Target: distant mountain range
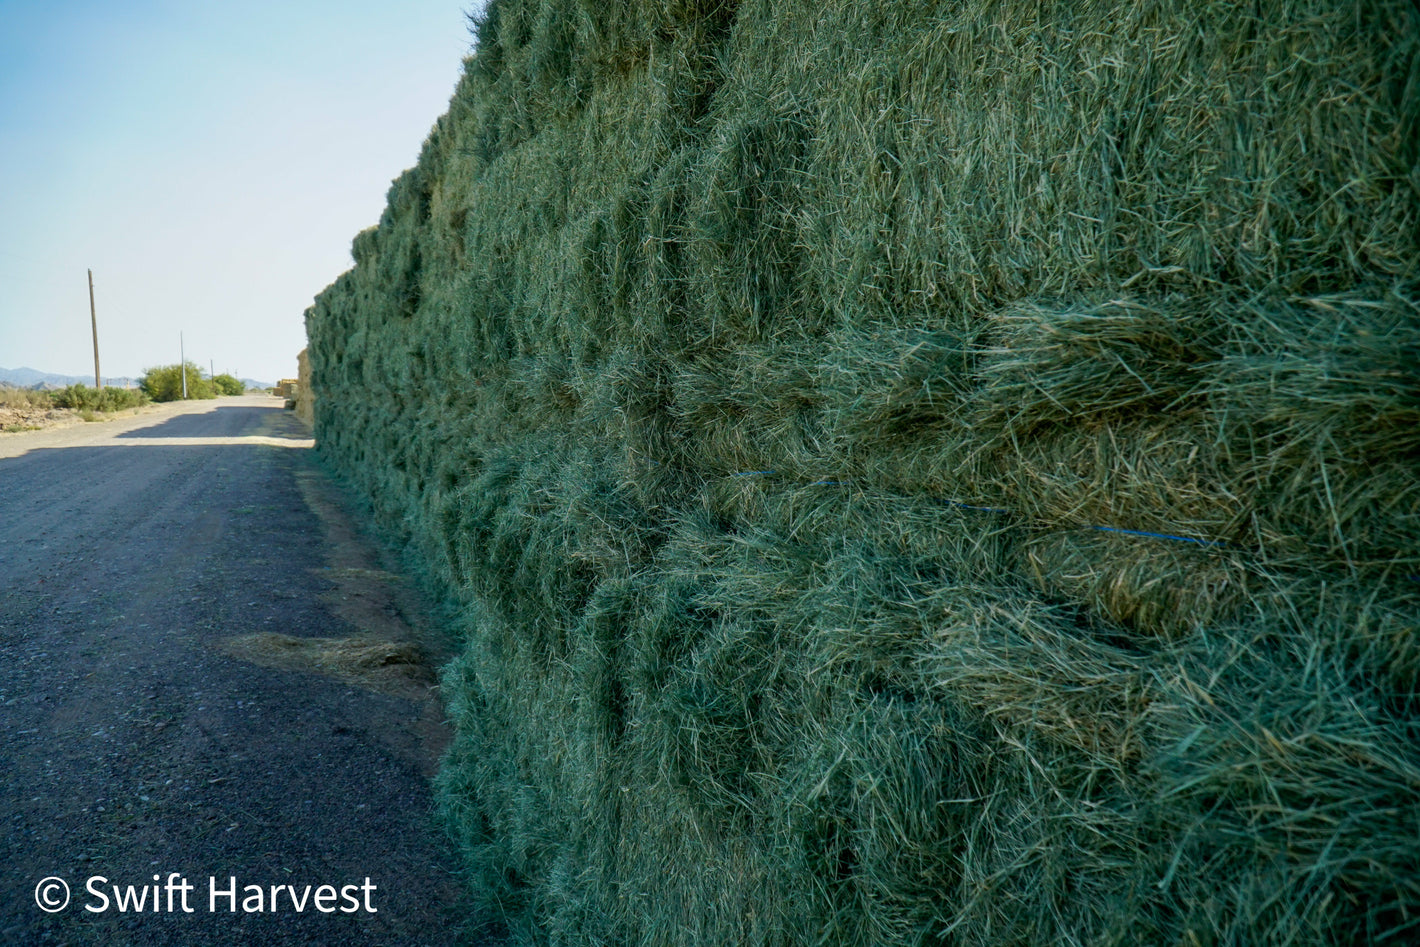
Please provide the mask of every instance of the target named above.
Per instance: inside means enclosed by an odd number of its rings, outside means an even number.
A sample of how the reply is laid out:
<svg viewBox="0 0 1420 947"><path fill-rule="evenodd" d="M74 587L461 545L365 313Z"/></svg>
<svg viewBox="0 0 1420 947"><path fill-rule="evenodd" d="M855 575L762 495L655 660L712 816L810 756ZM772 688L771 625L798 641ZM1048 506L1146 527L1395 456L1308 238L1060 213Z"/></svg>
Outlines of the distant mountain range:
<svg viewBox="0 0 1420 947"><path fill-rule="evenodd" d="M0 368L0 384L21 388L58 388L73 384L92 384L93 376L69 375L42 372L28 367L21 367L14 369ZM141 376L104 376L103 381L106 386L115 386L136 385ZM240 380L249 388L260 389L274 387L274 383L246 378Z"/></svg>

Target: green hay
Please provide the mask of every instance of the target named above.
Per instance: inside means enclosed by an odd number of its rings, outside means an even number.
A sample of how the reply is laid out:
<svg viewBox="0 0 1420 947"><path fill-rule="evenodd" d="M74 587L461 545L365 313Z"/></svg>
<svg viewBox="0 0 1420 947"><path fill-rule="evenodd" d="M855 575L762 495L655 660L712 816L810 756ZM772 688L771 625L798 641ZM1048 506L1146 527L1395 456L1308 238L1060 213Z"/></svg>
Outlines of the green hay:
<svg viewBox="0 0 1420 947"><path fill-rule="evenodd" d="M1420 925L1420 646L1420 83L1420 13L1401 0L1270 0L1257 7L1164 1L1102 8L1051 2L932 3L495 0L477 26L478 48L415 168L395 182L381 223L354 239L355 264L307 313L319 449L362 490L451 606L462 644L441 685L458 735L439 778L443 805L490 923L527 944L1113 943L1247 944L1405 942Z"/></svg>

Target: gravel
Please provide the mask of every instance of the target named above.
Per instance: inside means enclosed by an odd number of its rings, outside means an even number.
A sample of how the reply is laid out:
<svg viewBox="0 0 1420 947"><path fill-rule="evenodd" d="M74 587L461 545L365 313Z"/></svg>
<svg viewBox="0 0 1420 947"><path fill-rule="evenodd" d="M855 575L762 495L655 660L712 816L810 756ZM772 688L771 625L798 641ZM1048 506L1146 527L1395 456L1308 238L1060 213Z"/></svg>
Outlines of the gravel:
<svg viewBox="0 0 1420 947"><path fill-rule="evenodd" d="M0 942L34 944L452 944L472 938L450 844L434 821L430 780L448 737L430 669L445 653L417 596L352 514L349 500L315 462L308 431L274 399L261 395L163 406L111 421L0 438L0 740ZM425 660L396 687L289 661L277 666L239 658L225 642L263 633L300 638L383 640ZM63 893L47 877L63 879L71 895L65 910L47 914L35 901ZM141 913L128 895L146 894Z"/></svg>

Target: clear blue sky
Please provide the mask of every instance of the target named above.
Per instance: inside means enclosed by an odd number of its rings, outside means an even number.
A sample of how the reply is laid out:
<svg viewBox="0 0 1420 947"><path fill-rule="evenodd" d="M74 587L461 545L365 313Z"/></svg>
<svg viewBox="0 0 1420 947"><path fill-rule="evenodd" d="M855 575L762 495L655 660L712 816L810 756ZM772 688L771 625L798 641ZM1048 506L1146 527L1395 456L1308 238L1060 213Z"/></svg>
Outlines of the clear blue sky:
<svg viewBox="0 0 1420 947"><path fill-rule="evenodd" d="M181 331L190 360L267 382L295 375L296 354L304 344L303 312L315 295L351 265L350 241L358 231L377 222L391 180L413 163L434 121L445 111L472 42L466 16L481 0L232 0L0 0L0 366L72 374L93 373L86 268L93 268L103 375L138 376L146 367L177 362Z"/></svg>

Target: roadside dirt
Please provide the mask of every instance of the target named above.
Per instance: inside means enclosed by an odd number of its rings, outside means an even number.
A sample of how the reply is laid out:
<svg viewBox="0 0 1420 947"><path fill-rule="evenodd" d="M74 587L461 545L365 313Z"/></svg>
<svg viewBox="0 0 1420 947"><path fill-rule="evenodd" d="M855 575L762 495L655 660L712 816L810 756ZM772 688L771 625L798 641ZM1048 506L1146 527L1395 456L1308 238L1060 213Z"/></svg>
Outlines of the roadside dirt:
<svg viewBox="0 0 1420 947"><path fill-rule="evenodd" d="M33 406L11 406L0 404L0 438L37 431L86 423L117 420L141 415L146 411L152 411L154 407L125 409L118 412L93 413L94 422L87 422L77 410L65 408L48 408Z"/></svg>
<svg viewBox="0 0 1420 947"><path fill-rule="evenodd" d="M136 416L0 438L0 800L0 944L305 944L436 945L468 942L455 854L435 823L429 779L448 740L433 670L448 653L415 590L351 514L352 504L315 462L307 429L273 398L260 395L149 408ZM142 912L116 906L128 887L152 895ZM48 914L60 891L49 878L65 881L70 899L65 909ZM338 897L315 901L326 884Z"/></svg>

